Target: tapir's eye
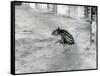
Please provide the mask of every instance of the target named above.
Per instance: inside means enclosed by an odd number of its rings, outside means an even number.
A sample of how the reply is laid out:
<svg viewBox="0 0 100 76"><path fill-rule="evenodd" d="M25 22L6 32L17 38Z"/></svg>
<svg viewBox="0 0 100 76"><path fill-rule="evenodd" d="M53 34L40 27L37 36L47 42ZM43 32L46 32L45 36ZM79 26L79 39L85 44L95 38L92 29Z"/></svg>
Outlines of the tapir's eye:
<svg viewBox="0 0 100 76"><path fill-rule="evenodd" d="M52 35L59 35L59 33L60 29L59 28L55 29L52 33Z"/></svg>

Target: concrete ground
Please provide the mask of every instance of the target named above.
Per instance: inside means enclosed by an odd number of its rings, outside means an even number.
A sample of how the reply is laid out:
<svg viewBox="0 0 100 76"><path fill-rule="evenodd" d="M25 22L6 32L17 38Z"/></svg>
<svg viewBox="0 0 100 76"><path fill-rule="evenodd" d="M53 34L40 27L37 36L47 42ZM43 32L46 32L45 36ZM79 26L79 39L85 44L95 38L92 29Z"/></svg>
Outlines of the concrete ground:
<svg viewBox="0 0 100 76"><path fill-rule="evenodd" d="M95 43L92 43L92 45L90 45L90 24L87 22L83 20L80 20L59 15L55 15L48 13L44 13L43 11L33 10L31 8L19 6L16 6L15 11L15 39L16 43L15 44L15 69L16 73L30 73L39 72L58 71L63 71L74 70L91 69L95 69L96 67L96 47ZM59 37L55 37L51 35L52 31L56 29L59 26L61 28L66 30L70 32L73 36L75 40L75 45L66 45L64 46L59 44L55 44L55 42L59 40Z"/></svg>

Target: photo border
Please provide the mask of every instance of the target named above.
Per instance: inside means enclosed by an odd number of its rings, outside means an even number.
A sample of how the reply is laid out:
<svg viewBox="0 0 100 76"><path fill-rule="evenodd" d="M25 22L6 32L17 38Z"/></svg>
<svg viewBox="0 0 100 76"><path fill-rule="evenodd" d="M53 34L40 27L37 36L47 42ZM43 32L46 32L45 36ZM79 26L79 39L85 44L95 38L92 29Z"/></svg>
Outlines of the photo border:
<svg viewBox="0 0 100 76"><path fill-rule="evenodd" d="M11 36L10 40L11 38L11 74L16 75L21 75L32 74L36 74L49 73L54 73L63 72L67 72L80 71L87 71L94 70L98 70L98 6L94 5L86 5L74 4L70 4L58 3L44 2L38 2L24 1L11 1L11 33L10 38ZM93 6L97 7L96 24L97 22L96 26L97 24L96 29L96 68L94 69L85 69L73 70L69 70L57 71L53 71L41 72L27 73L22 73L16 74L15 71L15 3L35 3L46 4L50 4L63 5L67 5L80 6Z"/></svg>

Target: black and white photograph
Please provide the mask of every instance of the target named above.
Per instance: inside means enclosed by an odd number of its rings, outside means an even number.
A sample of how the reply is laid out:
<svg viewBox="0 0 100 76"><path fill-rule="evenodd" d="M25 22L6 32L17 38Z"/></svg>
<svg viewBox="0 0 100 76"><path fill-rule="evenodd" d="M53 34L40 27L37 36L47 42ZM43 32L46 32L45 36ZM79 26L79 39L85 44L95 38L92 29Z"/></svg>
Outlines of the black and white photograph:
<svg viewBox="0 0 100 76"><path fill-rule="evenodd" d="M12 54L12 64L11 71L15 71L12 73L19 74L38 73L57 72L79 71L84 70L93 70L97 69L97 52L98 54L97 45L97 30L98 26L97 21L98 13L97 11L98 7L96 6L87 5L67 4L54 3L34 2L14 1L13 0L11 9L13 14L12 15L12 23L11 27L13 27L12 30L12 36L14 36L12 40L13 49L11 50Z"/></svg>

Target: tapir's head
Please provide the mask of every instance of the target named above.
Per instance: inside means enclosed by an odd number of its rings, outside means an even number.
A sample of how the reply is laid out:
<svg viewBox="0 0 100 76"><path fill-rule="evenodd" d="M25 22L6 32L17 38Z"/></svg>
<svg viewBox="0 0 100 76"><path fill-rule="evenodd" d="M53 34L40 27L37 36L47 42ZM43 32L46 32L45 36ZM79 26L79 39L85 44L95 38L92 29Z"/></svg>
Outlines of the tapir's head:
<svg viewBox="0 0 100 76"><path fill-rule="evenodd" d="M52 34L52 35L56 35L55 36L60 34L60 28L59 27L53 31Z"/></svg>

